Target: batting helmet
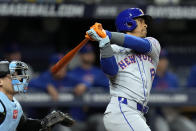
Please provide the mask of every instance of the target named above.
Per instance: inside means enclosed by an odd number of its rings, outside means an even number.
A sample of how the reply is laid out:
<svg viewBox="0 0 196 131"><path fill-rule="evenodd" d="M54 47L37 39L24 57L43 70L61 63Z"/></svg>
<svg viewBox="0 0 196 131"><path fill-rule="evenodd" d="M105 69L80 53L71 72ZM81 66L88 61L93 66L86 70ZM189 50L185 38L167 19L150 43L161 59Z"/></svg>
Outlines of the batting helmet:
<svg viewBox="0 0 196 131"><path fill-rule="evenodd" d="M137 26L137 24L134 18L136 18L141 17L145 19L145 23L146 21L147 23L152 20L152 17L148 15L145 15L143 11L141 9L137 8L129 8L123 11L117 16L115 24L116 24L117 31L121 32L128 31L133 31Z"/></svg>

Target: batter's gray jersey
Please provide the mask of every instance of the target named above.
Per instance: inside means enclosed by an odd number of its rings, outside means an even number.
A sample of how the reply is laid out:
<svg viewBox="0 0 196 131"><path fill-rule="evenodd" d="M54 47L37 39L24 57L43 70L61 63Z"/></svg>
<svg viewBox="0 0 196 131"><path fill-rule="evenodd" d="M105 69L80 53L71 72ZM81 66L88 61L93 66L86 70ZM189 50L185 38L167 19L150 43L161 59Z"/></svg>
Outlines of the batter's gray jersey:
<svg viewBox="0 0 196 131"><path fill-rule="evenodd" d="M146 54L141 54L137 53L133 50L119 46L115 44L111 44L119 69L118 73L115 77L110 77L110 92L111 96L119 96L136 101L144 105L146 105L148 101L151 88L156 69L159 61L159 56L161 48L159 43L155 38L151 37L147 37L144 39L146 39L150 42L151 46L151 50Z"/></svg>

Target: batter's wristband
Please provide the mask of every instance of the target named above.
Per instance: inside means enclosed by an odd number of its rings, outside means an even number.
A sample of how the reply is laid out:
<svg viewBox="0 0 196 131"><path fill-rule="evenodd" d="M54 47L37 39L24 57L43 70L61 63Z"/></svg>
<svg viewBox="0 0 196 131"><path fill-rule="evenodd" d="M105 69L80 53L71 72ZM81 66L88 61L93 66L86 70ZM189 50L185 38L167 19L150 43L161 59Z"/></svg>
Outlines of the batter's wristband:
<svg viewBox="0 0 196 131"><path fill-rule="evenodd" d="M102 58L106 58L114 56L113 55L113 51L111 47L110 43L107 43L104 47L100 48L101 59Z"/></svg>

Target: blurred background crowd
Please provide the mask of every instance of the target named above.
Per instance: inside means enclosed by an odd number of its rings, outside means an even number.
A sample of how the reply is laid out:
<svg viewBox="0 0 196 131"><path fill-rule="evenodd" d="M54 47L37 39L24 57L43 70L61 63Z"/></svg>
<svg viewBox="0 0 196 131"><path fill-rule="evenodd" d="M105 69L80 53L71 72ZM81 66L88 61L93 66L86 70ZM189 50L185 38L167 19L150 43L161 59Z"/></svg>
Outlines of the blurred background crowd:
<svg viewBox="0 0 196 131"><path fill-rule="evenodd" d="M76 125L72 128L55 127L54 131L105 131L102 120L103 113L106 107L106 103L92 103L84 104L78 103L74 100L82 100L85 94L98 93L109 94L109 82L107 78L100 68L99 61L99 47L93 42L89 42L86 46L82 48L68 66L63 68L57 74L52 75L48 69L53 65L67 53L83 40L86 31L90 26L96 22L102 23L103 27L110 31L115 31L115 17L121 10L131 7L139 7L154 17L154 22L148 26L148 36L152 36L158 39L162 47L160 56L160 60L152 87L152 94L155 94L157 99L161 99L163 95L171 94L175 96L176 93L185 95L187 97L186 101L180 101L184 98L178 97L174 97L177 102L173 103L169 99L164 98L156 103L149 103L150 109L149 113L146 115L147 121L153 131L196 131L196 44L196 33L195 29L196 15L196 1L192 0L104 0L0 0L0 60L21 60L26 62L29 66L30 81L28 94L40 93L47 94L50 96L47 104L43 106L41 97L37 106L22 104L26 113L31 117L36 118L41 118L53 109L60 109L65 112L69 112L73 118L77 121ZM60 101L60 94L69 93L73 95L74 99L71 105L66 105Z"/></svg>

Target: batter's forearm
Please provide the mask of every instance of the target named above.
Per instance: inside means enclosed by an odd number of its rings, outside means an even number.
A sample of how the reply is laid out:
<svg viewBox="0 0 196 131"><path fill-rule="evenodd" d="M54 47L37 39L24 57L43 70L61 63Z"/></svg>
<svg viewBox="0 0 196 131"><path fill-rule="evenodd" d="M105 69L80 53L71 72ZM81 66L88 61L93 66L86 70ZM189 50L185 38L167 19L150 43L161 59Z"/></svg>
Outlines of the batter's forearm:
<svg viewBox="0 0 196 131"><path fill-rule="evenodd" d="M125 38L125 34L117 32L112 32L106 31L106 32L110 39L111 43L118 44L119 46L123 46L124 44Z"/></svg>
<svg viewBox="0 0 196 131"><path fill-rule="evenodd" d="M113 55L113 51L111 47L110 43L109 43L104 46L105 47L100 48L100 52L101 58L106 58L114 56Z"/></svg>
<svg viewBox="0 0 196 131"><path fill-rule="evenodd" d="M113 51L109 42L107 45L102 48L100 48L101 60L101 67L104 73L109 74L107 75L113 76L117 74L118 72L118 66L116 62L116 60L113 54Z"/></svg>
<svg viewBox="0 0 196 131"><path fill-rule="evenodd" d="M131 35L126 34L117 32L112 32L106 31L108 36L109 36L111 43L113 43L123 47L129 48L134 50L140 53L146 53L150 51L151 50L151 46L150 42L146 39L138 37Z"/></svg>

